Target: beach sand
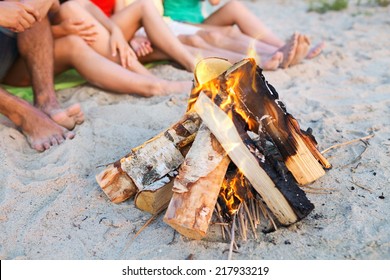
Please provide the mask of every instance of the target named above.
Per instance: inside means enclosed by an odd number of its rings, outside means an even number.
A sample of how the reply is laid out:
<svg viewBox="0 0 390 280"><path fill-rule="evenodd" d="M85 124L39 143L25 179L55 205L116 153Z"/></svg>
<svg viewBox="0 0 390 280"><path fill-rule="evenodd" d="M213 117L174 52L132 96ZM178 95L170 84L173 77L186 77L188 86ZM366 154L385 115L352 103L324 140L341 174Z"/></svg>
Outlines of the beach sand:
<svg viewBox="0 0 390 280"><path fill-rule="evenodd" d="M351 4L346 11L322 14L307 13L307 3L303 1L274 1L244 1L247 5L283 38L287 38L295 31L308 34L314 43L326 40L326 48L320 56L288 69L264 73L267 80L275 87L288 110L299 122L303 130L311 126L321 151L333 145L373 134L366 144L360 141L331 150L325 154L334 167L310 186L316 189L326 190L324 194L307 193L315 207L314 211L305 219L289 227L266 234L259 231L258 240L237 241L240 245L239 251L233 254L233 259L390 259L390 253L390 57L389 8ZM222 260L227 258L228 243L222 239L216 226L210 227L210 235L202 241L190 240L181 236L162 221L163 215L159 216L133 240L134 236L152 215L136 209L132 199L120 204L111 203L95 181L95 175L104 169L104 165L117 160L137 146L177 121L185 111L189 92L174 96L146 98L111 93L86 85L77 88L59 91L58 98L65 107L79 101L86 115L86 122L75 129L76 138L42 153L37 153L28 146L24 136L3 118L0 124L0 259L157 259L185 259L190 255L199 260ZM152 70L157 76L180 80L192 79L192 74L169 66L159 66Z"/></svg>

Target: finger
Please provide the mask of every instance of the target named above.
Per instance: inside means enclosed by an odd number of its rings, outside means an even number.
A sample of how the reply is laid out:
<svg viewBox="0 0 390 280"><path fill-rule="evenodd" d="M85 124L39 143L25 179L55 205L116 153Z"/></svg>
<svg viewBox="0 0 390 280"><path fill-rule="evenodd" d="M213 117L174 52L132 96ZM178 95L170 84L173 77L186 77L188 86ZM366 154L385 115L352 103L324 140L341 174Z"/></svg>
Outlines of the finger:
<svg viewBox="0 0 390 280"><path fill-rule="evenodd" d="M117 44L114 42L110 42L111 54L113 57L116 57L117 53Z"/></svg>
<svg viewBox="0 0 390 280"><path fill-rule="evenodd" d="M89 44L91 44L95 42L96 40L93 38L89 37L81 36L82 39Z"/></svg>
<svg viewBox="0 0 390 280"><path fill-rule="evenodd" d="M25 3L18 2L23 6L23 7L25 11L29 14L34 17L35 21L41 21L41 19L42 19L40 14L38 10L37 10L29 4Z"/></svg>
<svg viewBox="0 0 390 280"><path fill-rule="evenodd" d="M22 16L25 21L28 22L30 28L36 21L35 17L31 14L30 13L24 12Z"/></svg>
<svg viewBox="0 0 390 280"><path fill-rule="evenodd" d="M71 18L67 21L73 25L80 25L84 23L84 19L78 18Z"/></svg>
<svg viewBox="0 0 390 280"><path fill-rule="evenodd" d="M22 32L26 30L19 22L18 25L16 27L12 28L10 28L10 30L16 33Z"/></svg>
<svg viewBox="0 0 390 280"><path fill-rule="evenodd" d="M132 66L132 62L133 58L132 52L131 54L129 50L129 55L127 57L127 66L130 67Z"/></svg>
<svg viewBox="0 0 390 280"><path fill-rule="evenodd" d="M142 56L145 56L146 55L146 51L145 48L141 48L141 52Z"/></svg>
<svg viewBox="0 0 390 280"><path fill-rule="evenodd" d="M20 18L19 23L22 27L23 29L24 30L28 29L32 26L31 25L25 18Z"/></svg>
<svg viewBox="0 0 390 280"><path fill-rule="evenodd" d="M128 64L129 54L130 53L123 48L120 49L121 62L122 66L126 68L127 68Z"/></svg>
<svg viewBox="0 0 390 280"><path fill-rule="evenodd" d="M80 23L79 29L80 27L80 31L84 31L93 30L93 28L96 26L92 23L82 23L81 25Z"/></svg>
<svg viewBox="0 0 390 280"><path fill-rule="evenodd" d="M80 37L81 36L90 37L96 37L98 33L95 31L83 31L79 32Z"/></svg>

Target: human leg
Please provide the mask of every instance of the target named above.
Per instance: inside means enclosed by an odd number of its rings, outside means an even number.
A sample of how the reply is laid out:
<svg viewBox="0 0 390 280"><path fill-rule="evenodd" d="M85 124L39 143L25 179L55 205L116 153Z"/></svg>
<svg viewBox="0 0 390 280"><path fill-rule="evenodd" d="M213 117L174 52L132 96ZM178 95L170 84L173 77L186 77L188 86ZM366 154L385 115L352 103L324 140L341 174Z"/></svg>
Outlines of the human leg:
<svg viewBox="0 0 390 280"><path fill-rule="evenodd" d="M5 79L5 83L18 85L20 77L18 70L21 64L25 64L28 70L29 76L34 93L34 102L35 106L51 117L54 121L68 129L73 129L76 124L81 124L85 118L79 104L75 104L64 110L60 106L55 94L53 76L54 76L53 59L53 40L51 34L50 25L46 17L41 22L37 22L32 28L22 33L18 34L18 47L21 58L12 68Z"/></svg>
<svg viewBox="0 0 390 280"><path fill-rule="evenodd" d="M78 36L67 36L56 40L55 45L55 72L59 73L69 68L73 67L86 79L91 83L103 89L119 93L129 94L132 93L147 97L152 96L188 92L191 87L191 81L167 81L154 76L148 76L132 72L128 70L100 55L91 48Z"/></svg>
<svg viewBox="0 0 390 280"><path fill-rule="evenodd" d="M97 52L107 58L119 64L121 63L120 56L112 56L112 53L110 45L110 34L106 28L90 13L81 5L75 1L69 1L62 4L59 11L56 16L53 20L54 24L57 24L64 20L73 19L82 19L89 24L93 24L94 31L96 34L94 42L90 43L90 46ZM152 75L142 64L137 61L133 61L130 67L128 65L128 69L137 73L144 75Z"/></svg>
<svg viewBox="0 0 390 280"><path fill-rule="evenodd" d="M212 57L210 56L218 57L222 57L228 60L233 63L234 63L242 59L244 55L227 50L215 47L209 44L198 35L179 35L178 38L195 57Z"/></svg>
<svg viewBox="0 0 390 280"><path fill-rule="evenodd" d="M111 18L121 29L128 40L133 37L136 31L142 26L144 27L148 37L154 46L185 67L189 71L193 72L195 65L195 59L191 54L181 43L178 39L171 31L158 12L152 1L148 0L144 0L142 1L138 0L112 16Z"/></svg>
<svg viewBox="0 0 390 280"><path fill-rule="evenodd" d="M248 9L247 9L245 5L238 1L232 0L227 3L222 7L205 19L204 24L210 25L225 26L237 25L241 31L243 33L251 37L273 46L280 48L284 45L284 41L275 34L255 15Z"/></svg>
<svg viewBox="0 0 390 280"><path fill-rule="evenodd" d="M13 96L0 87L0 113L3 114L11 120L16 126L20 127L31 147L38 151L43 151L50 148L50 146L57 145L63 142L64 140L73 138L75 134L58 125L54 122L45 114L25 101Z"/></svg>

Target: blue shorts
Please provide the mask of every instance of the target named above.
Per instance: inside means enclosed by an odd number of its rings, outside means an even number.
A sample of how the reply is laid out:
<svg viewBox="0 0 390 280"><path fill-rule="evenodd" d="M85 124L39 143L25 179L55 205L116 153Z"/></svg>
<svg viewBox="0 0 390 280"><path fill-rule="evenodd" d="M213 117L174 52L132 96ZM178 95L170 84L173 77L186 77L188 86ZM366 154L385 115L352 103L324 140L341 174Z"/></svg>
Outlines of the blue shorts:
<svg viewBox="0 0 390 280"><path fill-rule="evenodd" d="M16 34L8 30L1 27L0 28L0 82L1 82L3 78L4 78L8 71L15 61L18 56L18 54Z"/></svg>

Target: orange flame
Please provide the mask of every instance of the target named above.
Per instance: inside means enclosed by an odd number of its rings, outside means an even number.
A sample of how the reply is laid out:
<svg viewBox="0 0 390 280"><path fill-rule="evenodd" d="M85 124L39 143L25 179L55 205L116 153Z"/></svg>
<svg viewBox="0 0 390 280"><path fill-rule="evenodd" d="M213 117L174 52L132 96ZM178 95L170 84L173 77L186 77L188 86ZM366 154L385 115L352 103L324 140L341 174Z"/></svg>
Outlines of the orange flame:
<svg viewBox="0 0 390 280"><path fill-rule="evenodd" d="M206 63L200 63L197 67L195 77L195 83L191 94L191 98L189 102L189 109L195 103L201 91L207 94L215 103L219 103L218 105L232 120L234 114L238 114L246 123L249 127L249 129L253 129L258 125L254 119L249 116L243 105L239 98L239 90L240 81L247 73L241 70L237 69L222 76L217 75L210 79L209 79L208 74L215 75L218 71L210 70L210 66ZM221 188L220 197L225 203L229 215L232 215L237 212L242 201L248 197L250 193L246 180L242 172L238 171L234 178L225 178L224 182ZM254 63L253 71L256 71L256 64ZM254 83L253 81L252 87L255 92ZM232 148L234 148L234 143L232 143Z"/></svg>
<svg viewBox="0 0 390 280"><path fill-rule="evenodd" d="M226 178L225 179L222 185L220 193L220 196L223 200L228 210L229 215L234 215L238 210L240 205L244 198L240 193L242 192L238 190L245 187L245 178L243 174L239 170L234 178L230 179L230 180Z"/></svg>

